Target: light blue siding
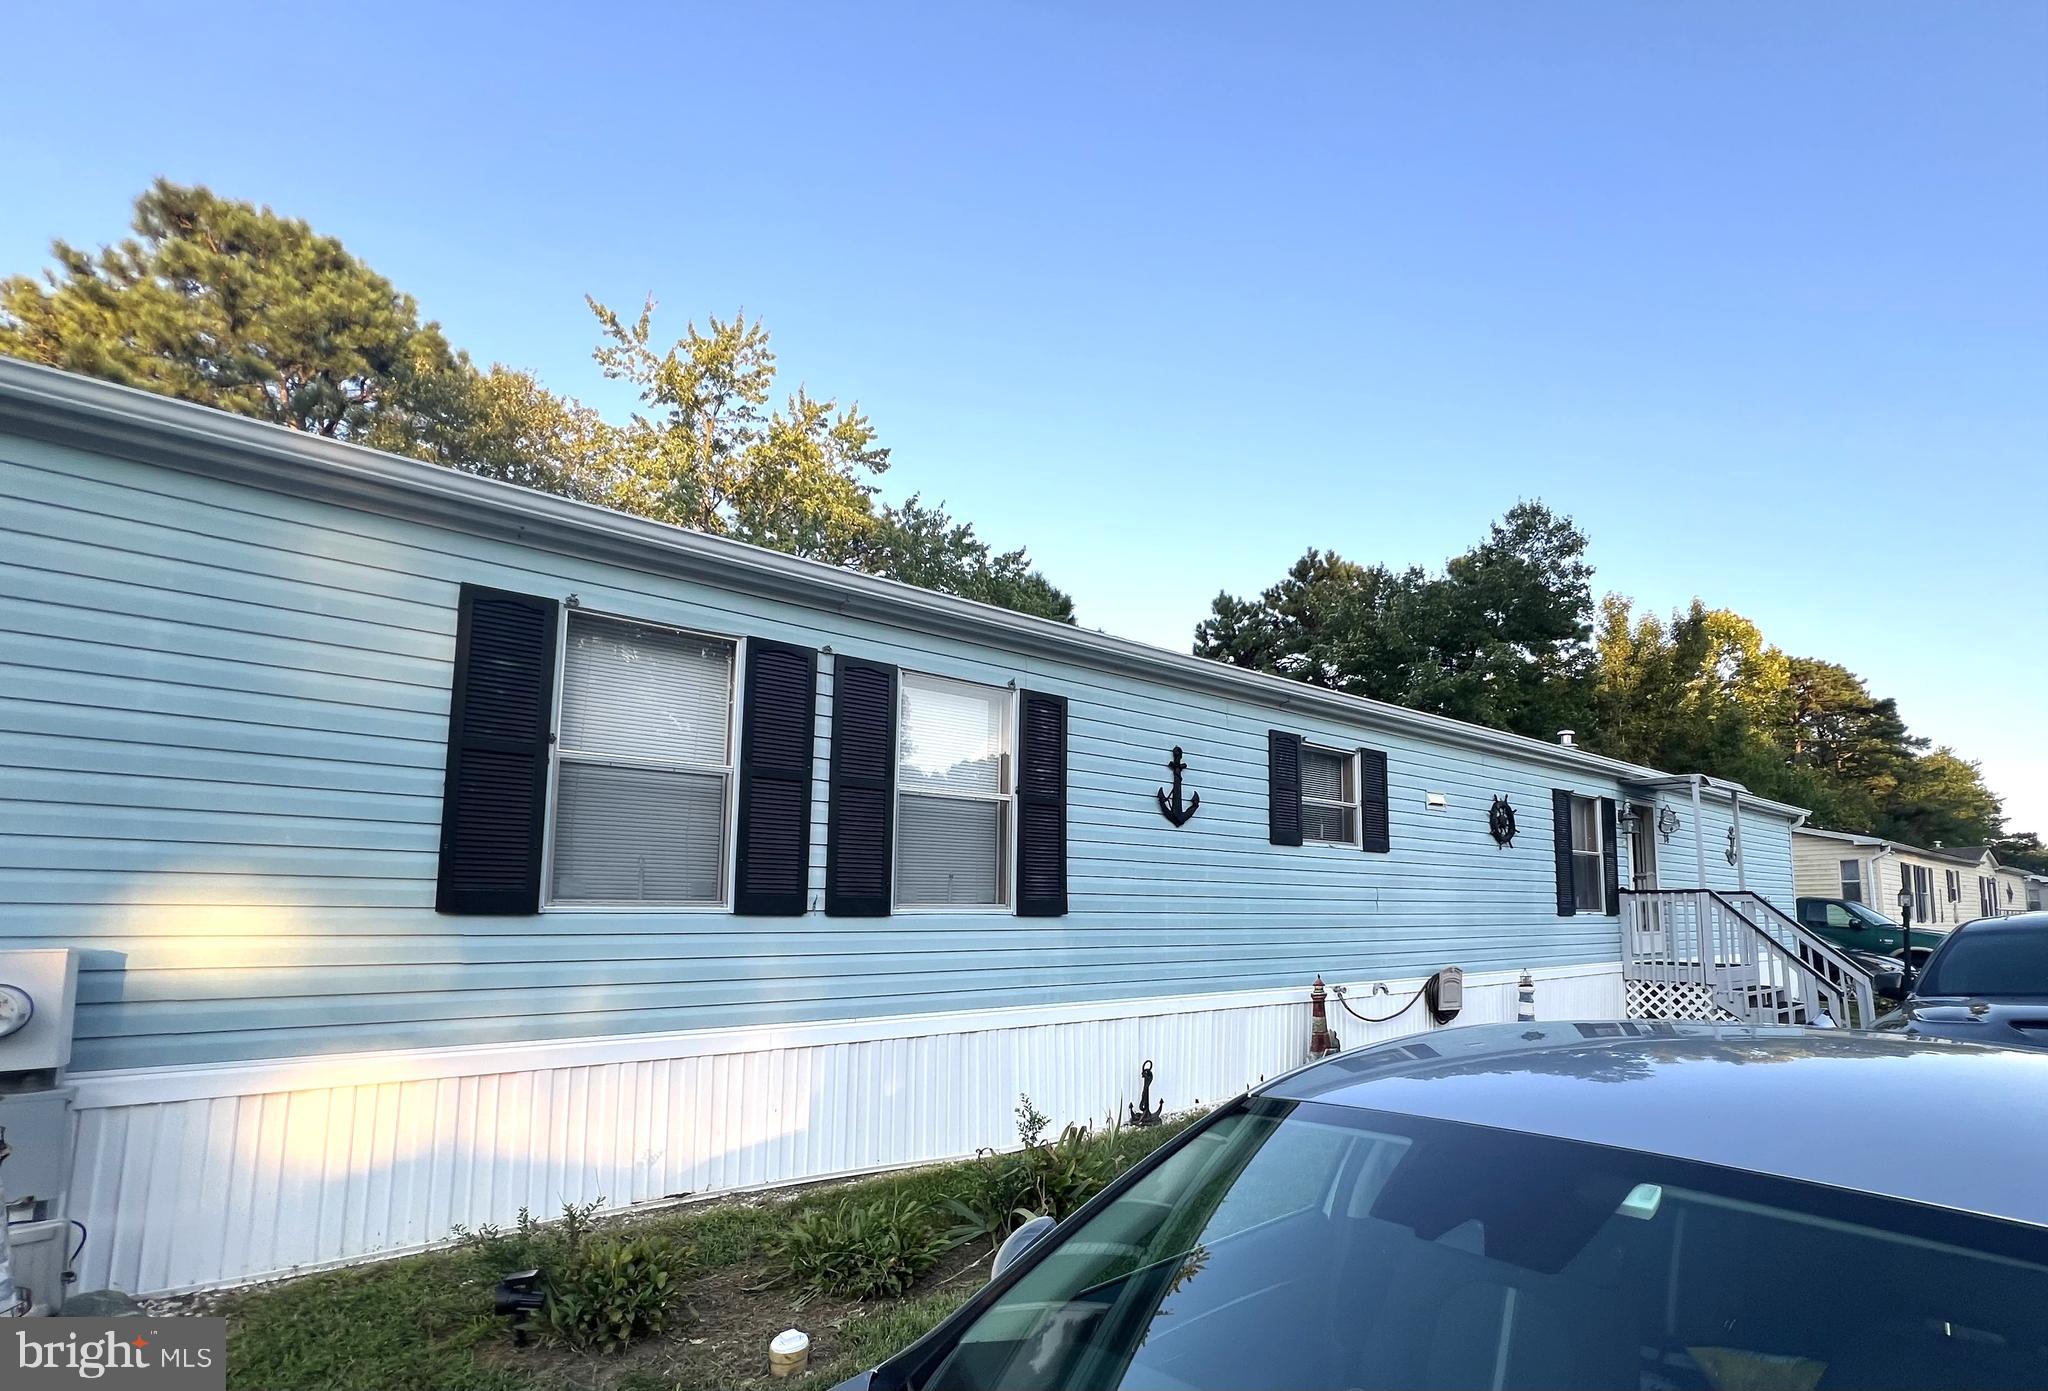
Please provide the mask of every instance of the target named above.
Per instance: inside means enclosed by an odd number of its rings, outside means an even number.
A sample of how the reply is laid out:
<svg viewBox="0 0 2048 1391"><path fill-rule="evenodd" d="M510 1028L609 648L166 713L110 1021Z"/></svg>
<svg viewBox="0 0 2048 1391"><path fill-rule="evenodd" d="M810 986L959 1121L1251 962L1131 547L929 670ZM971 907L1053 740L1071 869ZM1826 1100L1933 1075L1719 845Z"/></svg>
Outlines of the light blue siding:
<svg viewBox="0 0 2048 1391"><path fill-rule="evenodd" d="M84 948L76 1066L95 1069L1198 993L1421 973L1447 963L1482 970L1617 960L1616 918L1555 915L1550 790L1623 797L1616 783L1514 757L1165 686L373 513L14 438L0 445L0 941ZM721 634L778 638L957 678L1055 691L1070 698L1070 915L1056 920L974 913L768 920L712 912L566 911L509 919L445 918L431 911L456 597L463 581L580 600L587 607ZM1388 752L1393 853L1266 844L1266 732L1276 726L1337 747L1371 746ZM1782 818L1744 820L1752 888L1791 896L1789 838ZM1153 798L1178 744L1202 812L1178 831L1159 817ZM812 880L822 882L830 670L820 675ZM1494 846L1485 813L1497 793L1519 809L1522 832L1511 850ZM1690 882L1690 842L1663 847L1664 883Z"/></svg>
<svg viewBox="0 0 2048 1391"><path fill-rule="evenodd" d="M1730 804L1718 794L1703 798L1698 826L1688 789L1660 789L1655 805L1673 810L1681 823L1668 842L1659 839L1657 868L1660 888L1700 888L1694 836L1704 836L1706 887L1727 891L1745 885L1789 912L1794 898L1790 816L1746 803L1742 808L1742 872L1729 859L1728 833L1732 822Z"/></svg>

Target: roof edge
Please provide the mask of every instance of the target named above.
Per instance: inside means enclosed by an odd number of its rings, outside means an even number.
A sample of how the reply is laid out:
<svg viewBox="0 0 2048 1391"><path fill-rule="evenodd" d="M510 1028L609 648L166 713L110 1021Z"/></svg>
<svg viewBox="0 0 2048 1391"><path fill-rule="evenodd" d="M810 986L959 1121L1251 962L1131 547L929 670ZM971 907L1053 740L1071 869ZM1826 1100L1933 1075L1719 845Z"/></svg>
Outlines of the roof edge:
<svg viewBox="0 0 2048 1391"><path fill-rule="evenodd" d="M985 642L1211 694L1231 695L1281 710L1301 710L1631 783L1652 782L1672 775L1586 751L1305 684L824 564L349 443L309 435L211 407L0 356L0 427L51 442L298 495L305 495L604 561L634 560L681 578L873 619L941 636ZM1806 809L1752 795L1738 784L1702 778L1703 786L1737 793L1752 806L1802 818Z"/></svg>
<svg viewBox="0 0 2048 1391"><path fill-rule="evenodd" d="M1804 825L1795 828L1799 833L1823 837L1856 845L1874 847L1891 852L1903 852L1963 864L1981 864L1988 859L1995 870L2014 869L2018 867L2005 865L1989 847L1930 848L1860 833L1850 833Z"/></svg>

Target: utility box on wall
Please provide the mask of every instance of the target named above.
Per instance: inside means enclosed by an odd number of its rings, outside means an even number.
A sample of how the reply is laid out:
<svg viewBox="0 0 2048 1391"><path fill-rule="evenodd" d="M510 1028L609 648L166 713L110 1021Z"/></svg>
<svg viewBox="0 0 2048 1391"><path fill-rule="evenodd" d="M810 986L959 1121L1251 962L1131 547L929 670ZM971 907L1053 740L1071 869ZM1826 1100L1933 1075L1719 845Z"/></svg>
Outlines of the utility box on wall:
<svg viewBox="0 0 2048 1391"><path fill-rule="evenodd" d="M32 1074L49 1074L46 1085L68 1064L71 1055L77 986L77 955L69 949L0 950L0 1091L17 1090L30 1083L24 1079Z"/></svg>
<svg viewBox="0 0 2048 1391"><path fill-rule="evenodd" d="M77 984L77 956L70 950L0 951L0 1133L8 1150L0 1172L7 1230L3 1238L13 1250L14 1285L29 1298L29 1313L56 1313L62 1308L70 1229L63 1210L71 1163L71 1089L61 1083L71 1055Z"/></svg>

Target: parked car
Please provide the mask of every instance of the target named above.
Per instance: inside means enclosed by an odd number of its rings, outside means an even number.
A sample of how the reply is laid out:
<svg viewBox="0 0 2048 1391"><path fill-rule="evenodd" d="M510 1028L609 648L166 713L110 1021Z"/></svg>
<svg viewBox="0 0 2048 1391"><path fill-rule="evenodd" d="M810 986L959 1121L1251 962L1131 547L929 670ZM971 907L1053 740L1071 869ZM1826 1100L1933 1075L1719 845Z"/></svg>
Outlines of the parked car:
<svg viewBox="0 0 2048 1391"><path fill-rule="evenodd" d="M1795 901L1798 921L1833 944L1850 952L1896 958L1905 944L1908 930L1863 903L1839 898L1800 897ZM1917 965L1944 940L1952 928L1922 924L1910 928L1913 965Z"/></svg>
<svg viewBox="0 0 2048 1391"><path fill-rule="evenodd" d="M1873 1024L1876 1030L2048 1050L2048 912L2033 912L2010 917L1979 919L1959 926L1915 974L1899 1008ZM1902 983L1895 972L1873 976L1873 988L1881 995L1900 996Z"/></svg>
<svg viewBox="0 0 2048 1391"><path fill-rule="evenodd" d="M1001 1388L1638 1388L2048 1387L2048 1184L2019 1156L2048 1154L2048 1108L2015 1101L2048 1095L2048 1056L1849 1031L1610 1022L1471 1027L1368 1047L1288 1074L1223 1107L1035 1241L1013 1236L989 1285L923 1339L841 1391L997 1391ZM1940 1125L1886 1125L1881 1143L1865 1143L1872 1114L1940 1117Z"/></svg>

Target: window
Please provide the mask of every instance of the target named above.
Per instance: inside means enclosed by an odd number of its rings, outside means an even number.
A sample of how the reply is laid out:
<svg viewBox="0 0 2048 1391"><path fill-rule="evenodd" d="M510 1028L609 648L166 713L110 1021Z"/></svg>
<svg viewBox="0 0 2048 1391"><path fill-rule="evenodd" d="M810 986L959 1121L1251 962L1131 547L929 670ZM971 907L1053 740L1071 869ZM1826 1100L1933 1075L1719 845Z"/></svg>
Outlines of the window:
<svg viewBox="0 0 2048 1391"><path fill-rule="evenodd" d="M1923 922L1932 921L1933 896L1931 884L1932 878L1930 870L1924 866L1912 866L1912 875L1916 920Z"/></svg>
<svg viewBox="0 0 2048 1391"><path fill-rule="evenodd" d="M1357 845L1358 797L1355 755L1303 744L1301 751L1302 829L1304 842L1353 846Z"/></svg>
<svg viewBox="0 0 2048 1391"><path fill-rule="evenodd" d="M1946 870L1945 875L1945 887L1947 900L1952 904L1960 902L1960 872L1955 870Z"/></svg>
<svg viewBox="0 0 2048 1391"><path fill-rule="evenodd" d="M906 672L900 676L894 893L898 905L1000 907L1008 902L1010 873L1008 849L1011 782L1011 693L1006 690Z"/></svg>
<svg viewBox="0 0 2048 1391"><path fill-rule="evenodd" d="M1860 879L1860 862L1855 859L1843 859L1839 863L1841 890L1840 897L1846 901L1855 902L1862 902L1862 889Z"/></svg>
<svg viewBox="0 0 2048 1391"><path fill-rule="evenodd" d="M1951 934L1927 964L1926 970L1914 988L1923 997L1946 996L2038 997L2048 985L2048 934L2000 923L1974 925Z"/></svg>
<svg viewBox="0 0 2048 1391"><path fill-rule="evenodd" d="M654 626L572 612L568 620L556 761L550 896L553 903L576 905L714 905L723 904L732 770L733 643Z"/></svg>
<svg viewBox="0 0 2048 1391"><path fill-rule="evenodd" d="M1605 913L1603 852L1600 805L1597 799L1574 797L1572 801L1572 873L1574 898L1578 913Z"/></svg>

